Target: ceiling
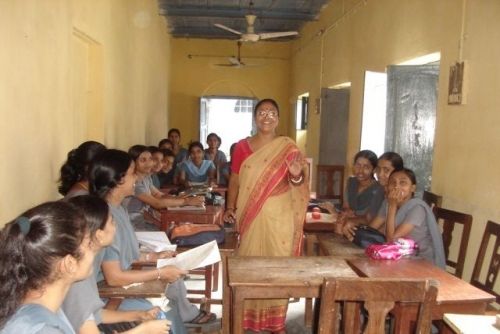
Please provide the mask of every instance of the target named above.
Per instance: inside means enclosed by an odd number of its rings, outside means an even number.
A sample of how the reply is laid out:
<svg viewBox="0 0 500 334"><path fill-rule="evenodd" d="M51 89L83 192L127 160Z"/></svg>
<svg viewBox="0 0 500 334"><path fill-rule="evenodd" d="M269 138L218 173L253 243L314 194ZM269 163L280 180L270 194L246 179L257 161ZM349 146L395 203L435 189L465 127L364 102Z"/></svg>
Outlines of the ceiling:
<svg viewBox="0 0 500 334"><path fill-rule="evenodd" d="M247 25L244 15L253 14L257 16L254 26L257 33L263 33L281 31L299 31L305 22L316 20L321 10L329 0L253 0L253 5L250 10L250 0L158 0L160 15L166 16L171 35L175 37L197 38L238 39L238 35L214 26L215 23L221 24L241 32L245 32ZM295 39L297 35L271 39L268 41L279 41Z"/></svg>

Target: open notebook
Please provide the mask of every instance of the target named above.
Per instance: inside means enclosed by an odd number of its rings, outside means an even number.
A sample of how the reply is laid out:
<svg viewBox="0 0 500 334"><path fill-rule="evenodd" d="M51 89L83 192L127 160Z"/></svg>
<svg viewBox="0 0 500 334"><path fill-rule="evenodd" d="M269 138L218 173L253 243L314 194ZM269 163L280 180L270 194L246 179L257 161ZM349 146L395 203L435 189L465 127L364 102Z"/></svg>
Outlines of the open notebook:
<svg viewBox="0 0 500 334"><path fill-rule="evenodd" d="M182 205L184 206L170 206L166 208L170 211L206 211L206 207L204 205L200 206L186 205Z"/></svg>
<svg viewBox="0 0 500 334"><path fill-rule="evenodd" d="M135 233L140 244L145 247L154 252L171 251L175 251L177 246L178 245L172 245L165 232L160 231L156 232L143 231L139 232L135 232Z"/></svg>

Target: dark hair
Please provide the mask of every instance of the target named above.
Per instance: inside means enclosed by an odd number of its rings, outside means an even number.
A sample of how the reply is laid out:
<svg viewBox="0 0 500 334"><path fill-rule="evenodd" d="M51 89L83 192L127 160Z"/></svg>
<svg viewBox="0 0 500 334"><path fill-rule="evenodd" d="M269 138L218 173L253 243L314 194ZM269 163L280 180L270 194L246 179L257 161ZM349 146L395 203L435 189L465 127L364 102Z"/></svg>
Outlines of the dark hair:
<svg viewBox="0 0 500 334"><path fill-rule="evenodd" d="M135 162L143 152L151 152L147 146L143 145L134 145L129 148L128 153Z"/></svg>
<svg viewBox="0 0 500 334"><path fill-rule="evenodd" d="M165 157L170 156L175 158L175 155L172 150L168 149L160 149L160 152L162 152L164 156Z"/></svg>
<svg viewBox="0 0 500 334"><path fill-rule="evenodd" d="M204 149L203 144L201 142L197 141L194 141L190 143L188 149L189 153L191 153L191 150L196 147L200 148L203 152Z"/></svg>
<svg viewBox="0 0 500 334"><path fill-rule="evenodd" d="M266 98L267 99L263 99L258 102L255 107L254 110L253 114L255 118L258 109L262 104L267 103L271 103L276 109L279 116L279 107L277 103L274 99Z"/></svg>
<svg viewBox="0 0 500 334"><path fill-rule="evenodd" d="M206 139L206 140L208 144L208 140L212 137L215 137L217 140L219 144L218 146L220 146L222 142L221 139L222 138L215 133L212 133L208 134L208 135Z"/></svg>
<svg viewBox="0 0 500 334"><path fill-rule="evenodd" d="M172 142L169 140L171 139L165 138L161 140L160 140L158 144L158 146L159 148L165 144L168 143L171 145L172 145Z"/></svg>
<svg viewBox="0 0 500 334"><path fill-rule="evenodd" d="M69 199L68 202L72 204L79 209L83 216L86 221L90 236L91 239L94 240L97 230L102 230L105 228L109 215L109 207L107 203L102 199L96 196L92 195L81 195Z"/></svg>
<svg viewBox="0 0 500 334"><path fill-rule="evenodd" d="M107 148L102 144L95 141L86 141L79 146L68 153L66 162L60 167L60 175L58 191L65 196L74 185L74 184L87 178L87 170L90 163L95 156L95 155Z"/></svg>
<svg viewBox="0 0 500 334"><path fill-rule="evenodd" d="M82 241L85 236L87 229L84 219L79 210L69 203L62 201L41 204L27 211L15 220L5 225L0 234L0 298L2 302L0 308L0 329L21 304L29 291L38 289L59 279L60 277L55 265L57 261L68 255L72 255L75 259L80 260L83 255L80 248Z"/></svg>
<svg viewBox="0 0 500 334"><path fill-rule="evenodd" d="M359 158L363 158L368 159L374 170L377 166L378 158L374 152L370 150L361 150L355 155L354 160L354 164Z"/></svg>
<svg viewBox="0 0 500 334"><path fill-rule="evenodd" d="M112 189L121 183L128 169L133 161L130 155L123 151L114 149L109 149L102 152L94 158L94 159L89 170L89 187L90 193L104 199Z"/></svg>
<svg viewBox="0 0 500 334"><path fill-rule="evenodd" d="M395 170L400 170L404 168L404 163L402 158L398 153L392 152L385 152L377 159L380 160L385 160L389 161L394 169Z"/></svg>
<svg viewBox="0 0 500 334"><path fill-rule="evenodd" d="M147 148L150 153L153 154L161 151L160 150L158 147L154 146L148 146Z"/></svg>
<svg viewBox="0 0 500 334"><path fill-rule="evenodd" d="M179 129L175 128L171 128L168 132L168 136L169 138L171 134L175 132L176 133L180 136L178 137L181 137L181 134Z"/></svg>
<svg viewBox="0 0 500 334"><path fill-rule="evenodd" d="M389 178L395 173L397 172L401 172L403 173L409 178L413 185L415 185L417 184L415 172L414 174L413 170L407 168L403 168L399 170L393 170L390 175Z"/></svg>
<svg viewBox="0 0 500 334"><path fill-rule="evenodd" d="M233 143L230 147L230 156L232 156L232 155L237 144L238 143Z"/></svg>

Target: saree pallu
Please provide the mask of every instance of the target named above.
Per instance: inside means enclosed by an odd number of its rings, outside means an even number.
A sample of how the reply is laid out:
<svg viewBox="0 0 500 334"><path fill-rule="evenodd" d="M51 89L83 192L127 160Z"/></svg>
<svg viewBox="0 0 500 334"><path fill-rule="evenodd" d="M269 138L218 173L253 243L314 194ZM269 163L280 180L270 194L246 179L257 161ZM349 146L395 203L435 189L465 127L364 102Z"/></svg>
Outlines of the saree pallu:
<svg viewBox="0 0 500 334"><path fill-rule="evenodd" d="M303 231L303 225L309 197L308 182L308 175L304 175L304 182L300 185L290 185L288 179L288 167L285 161L290 161L301 154L291 138L279 137L249 156L242 164L239 175L239 190L237 202L237 215L238 229L240 233L240 244L237 252L238 256L287 256L300 255ZM243 327L248 330L257 331L278 331L284 329L288 300L284 299L276 300L245 300Z"/></svg>

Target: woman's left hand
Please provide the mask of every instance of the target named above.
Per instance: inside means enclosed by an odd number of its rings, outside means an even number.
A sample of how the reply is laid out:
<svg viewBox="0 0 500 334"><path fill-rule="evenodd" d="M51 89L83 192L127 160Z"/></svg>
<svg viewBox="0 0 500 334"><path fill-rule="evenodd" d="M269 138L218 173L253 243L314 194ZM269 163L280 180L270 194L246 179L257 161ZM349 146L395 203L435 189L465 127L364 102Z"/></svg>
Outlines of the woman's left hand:
<svg viewBox="0 0 500 334"><path fill-rule="evenodd" d="M288 168L288 171L292 177L296 177L300 176L302 172L304 167L307 163L306 159L301 155L299 155L289 161L285 160L286 163Z"/></svg>

